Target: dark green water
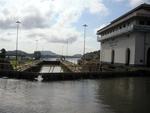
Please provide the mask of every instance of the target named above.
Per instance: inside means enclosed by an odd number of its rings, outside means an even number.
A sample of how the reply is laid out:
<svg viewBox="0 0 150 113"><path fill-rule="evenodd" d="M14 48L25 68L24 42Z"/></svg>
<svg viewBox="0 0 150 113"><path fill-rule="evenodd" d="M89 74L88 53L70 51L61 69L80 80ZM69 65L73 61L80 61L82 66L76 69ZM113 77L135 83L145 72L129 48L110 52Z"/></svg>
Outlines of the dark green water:
<svg viewBox="0 0 150 113"><path fill-rule="evenodd" d="M150 113L150 78L117 78L113 79L91 80L72 81L52 82L47 83L37 82L22 81L9 79L0 79L0 113Z"/></svg>

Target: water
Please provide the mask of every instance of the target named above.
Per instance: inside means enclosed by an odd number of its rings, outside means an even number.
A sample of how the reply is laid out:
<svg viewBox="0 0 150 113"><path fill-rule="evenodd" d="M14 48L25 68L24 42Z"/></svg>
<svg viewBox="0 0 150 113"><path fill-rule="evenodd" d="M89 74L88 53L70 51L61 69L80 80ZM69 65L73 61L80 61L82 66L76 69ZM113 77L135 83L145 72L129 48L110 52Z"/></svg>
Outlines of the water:
<svg viewBox="0 0 150 113"><path fill-rule="evenodd" d="M40 73L60 73L67 72L67 70L63 68L59 65L43 65L40 71ZM77 63L79 59L80 58L67 58L65 59L75 64L77 64ZM56 58L46 58L48 59L44 59L42 60L51 61L55 61L58 59Z"/></svg>
<svg viewBox="0 0 150 113"><path fill-rule="evenodd" d="M73 63L77 64L79 59L81 58L67 58L65 59ZM55 61L59 58L44 58L41 60L51 61Z"/></svg>
<svg viewBox="0 0 150 113"><path fill-rule="evenodd" d="M70 81L54 82L45 83L39 82L33 82L17 80L7 79L0 79L0 113L150 113L150 78L120 78L116 79L112 79L92 80Z"/></svg>
<svg viewBox="0 0 150 113"><path fill-rule="evenodd" d="M63 73L64 71L62 67L58 65L43 65L40 71L40 73Z"/></svg>

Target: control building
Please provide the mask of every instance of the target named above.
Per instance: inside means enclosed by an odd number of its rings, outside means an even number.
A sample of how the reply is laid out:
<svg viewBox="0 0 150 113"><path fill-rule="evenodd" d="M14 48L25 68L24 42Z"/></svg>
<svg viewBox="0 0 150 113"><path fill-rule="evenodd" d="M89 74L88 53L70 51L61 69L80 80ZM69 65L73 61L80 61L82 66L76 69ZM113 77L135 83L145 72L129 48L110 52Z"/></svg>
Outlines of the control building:
<svg viewBox="0 0 150 113"><path fill-rule="evenodd" d="M97 38L98 40L101 44L101 50L100 61L106 63L117 64L136 65L145 65L150 66L150 5L148 4L141 4L141 5L132 10L116 19L110 23L110 24L103 28L97 31Z"/></svg>

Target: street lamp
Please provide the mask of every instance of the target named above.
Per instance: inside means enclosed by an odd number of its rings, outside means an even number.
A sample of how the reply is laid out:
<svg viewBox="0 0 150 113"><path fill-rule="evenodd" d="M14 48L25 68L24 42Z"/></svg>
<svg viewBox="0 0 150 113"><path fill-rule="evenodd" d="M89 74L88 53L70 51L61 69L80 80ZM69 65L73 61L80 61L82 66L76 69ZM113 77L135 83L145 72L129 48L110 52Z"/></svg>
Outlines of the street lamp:
<svg viewBox="0 0 150 113"><path fill-rule="evenodd" d="M67 38L67 47L66 54L66 58L68 55L68 46L69 42Z"/></svg>
<svg viewBox="0 0 150 113"><path fill-rule="evenodd" d="M84 29L84 43L83 52L83 56L85 53L85 44L86 32L86 27L87 27L89 26L85 24L83 25Z"/></svg>
<svg viewBox="0 0 150 113"><path fill-rule="evenodd" d="M35 51L39 50L38 49L38 40L36 40L36 50Z"/></svg>
<svg viewBox="0 0 150 113"><path fill-rule="evenodd" d="M17 71L18 59L18 36L19 24L22 22L18 21L16 22L17 26L17 32L16 45L16 69Z"/></svg>

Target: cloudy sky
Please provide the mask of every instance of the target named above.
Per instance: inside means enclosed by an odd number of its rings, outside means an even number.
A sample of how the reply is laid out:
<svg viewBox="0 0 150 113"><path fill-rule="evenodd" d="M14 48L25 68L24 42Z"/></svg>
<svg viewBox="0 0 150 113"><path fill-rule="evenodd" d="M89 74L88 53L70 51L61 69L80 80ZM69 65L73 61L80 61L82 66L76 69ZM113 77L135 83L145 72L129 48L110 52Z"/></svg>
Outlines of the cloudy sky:
<svg viewBox="0 0 150 113"><path fill-rule="evenodd" d="M149 3L150 0L28 0L30 1L24 0L0 0L0 48L5 48L8 50L15 50L16 34L17 30L16 29L16 22L18 19L21 23L19 27L19 49L30 53L36 50L36 42L37 44L37 50L50 50L55 52L59 54L66 54L67 43L68 41L69 50L68 54L73 55L71 54L83 53L83 24L88 24L86 42L86 52L97 50L100 48L100 44L97 41L96 34L96 30L106 25L114 19L142 3Z"/></svg>

